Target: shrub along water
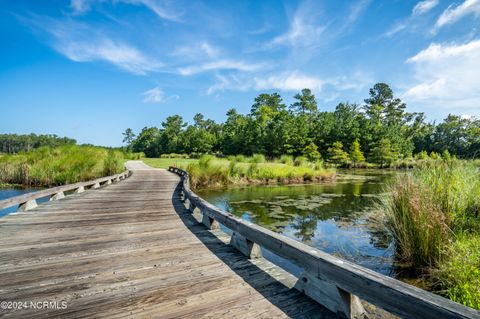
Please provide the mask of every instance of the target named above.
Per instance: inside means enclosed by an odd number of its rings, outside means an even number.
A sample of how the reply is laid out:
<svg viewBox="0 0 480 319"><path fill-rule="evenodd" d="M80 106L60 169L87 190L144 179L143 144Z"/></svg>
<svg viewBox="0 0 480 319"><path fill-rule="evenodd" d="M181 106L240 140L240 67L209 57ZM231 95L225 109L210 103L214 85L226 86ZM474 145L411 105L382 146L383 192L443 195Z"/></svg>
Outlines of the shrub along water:
<svg viewBox="0 0 480 319"><path fill-rule="evenodd" d="M439 159L435 161L428 161L405 176L398 176L396 181L389 186L388 193L383 202L387 215L388 226L394 237L398 256L405 261L410 262L414 268L428 270L428 279L432 288L456 301L478 309L480 304L480 291L478 283L480 270L480 172L472 162Z"/></svg>
<svg viewBox="0 0 480 319"><path fill-rule="evenodd" d="M193 162L181 167L189 172L190 182L193 188L213 186L222 186L230 184L280 183L298 183L315 181L329 180L335 178L335 169L324 169L320 162L316 163L305 162L301 165L296 166L279 163L269 162L265 162L265 157L257 155L249 159L242 157L231 157L228 159L219 159L209 155L205 155L197 162ZM239 161L240 158L244 162Z"/></svg>
<svg viewBox="0 0 480 319"><path fill-rule="evenodd" d="M46 147L42 147L27 153L21 153L17 155L11 155L0 157L0 183L29 185L32 186L49 186L66 184L89 180L103 176L119 173L123 170L123 156L121 152L96 147L68 145L55 148Z"/></svg>

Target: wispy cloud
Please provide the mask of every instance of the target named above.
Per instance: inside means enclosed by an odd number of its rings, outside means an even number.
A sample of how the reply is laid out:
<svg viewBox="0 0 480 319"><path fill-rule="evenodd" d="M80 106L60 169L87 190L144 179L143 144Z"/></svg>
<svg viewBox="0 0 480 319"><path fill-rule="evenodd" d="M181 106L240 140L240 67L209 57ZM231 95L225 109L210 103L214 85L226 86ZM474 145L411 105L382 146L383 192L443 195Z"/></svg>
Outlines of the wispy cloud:
<svg viewBox="0 0 480 319"><path fill-rule="evenodd" d="M179 5L176 1L160 0L113 0L119 2L129 3L131 4L142 5L148 8L161 18L167 20L179 22L184 12L181 5Z"/></svg>
<svg viewBox="0 0 480 319"><path fill-rule="evenodd" d="M72 60L78 62L105 61L133 74L144 75L149 72L158 71L162 64L150 60L142 53L137 49L124 43L117 43L107 38L91 41L63 40L58 41L54 46L56 50Z"/></svg>
<svg viewBox="0 0 480 319"><path fill-rule="evenodd" d="M49 18L35 16L27 21L38 29L42 29L51 37L47 42L57 51L69 59L76 62L86 62L101 61L109 63L127 72L138 75L144 75L150 72L159 71L163 65L155 59L150 57L132 45L120 40L113 39L91 26L69 20L60 20Z"/></svg>
<svg viewBox="0 0 480 319"><path fill-rule="evenodd" d="M443 12L435 23L434 32L445 25L452 24L464 17L471 14L475 15L476 17L480 16L480 0L465 0L462 4L458 5L451 5Z"/></svg>
<svg viewBox="0 0 480 319"><path fill-rule="evenodd" d="M142 5L144 6L153 12L159 17L163 19L177 22L181 20L181 18L184 13L181 7L178 3L170 1L164 0L110 0L110 2L115 3L124 3L134 5ZM92 3L96 2L99 3L109 1L107 0L71 0L70 5L73 15L80 15L90 11Z"/></svg>
<svg viewBox="0 0 480 319"><path fill-rule="evenodd" d="M289 46L296 49L311 48L315 48L320 47L346 34L361 16L372 0L359 0L350 5L345 13L342 13L342 18L337 20L333 19L326 15L320 7L318 2L312 1L308 1L304 2L298 7L290 21L288 31L273 38L270 42L265 45L265 49L270 49L276 46Z"/></svg>
<svg viewBox="0 0 480 319"><path fill-rule="evenodd" d="M437 0L423 0L425 1L421 1L416 4L412 11L412 15L419 15L424 14L428 12L438 5L439 1Z"/></svg>
<svg viewBox="0 0 480 319"><path fill-rule="evenodd" d="M155 87L142 93L144 103L159 103L163 101L165 97L165 94L163 90L158 87Z"/></svg>
<svg viewBox="0 0 480 319"><path fill-rule="evenodd" d="M391 37L400 32L410 27L415 26L415 21L418 21L419 17L420 16L429 12L438 5L439 1L437 0L426 0L422 1L419 1L413 8L411 13L408 17L401 20L397 22L388 30L383 35L387 37Z"/></svg>
<svg viewBox="0 0 480 319"><path fill-rule="evenodd" d="M165 92L159 87L158 86L153 88L142 93L144 103L161 103L166 102L170 100L177 100L180 98L178 95L166 96Z"/></svg>
<svg viewBox="0 0 480 319"><path fill-rule="evenodd" d="M210 43L206 41L195 43L191 43L188 45L184 45L176 48L169 54L172 56L178 56L190 58L195 59L204 59L205 57L212 58L218 57L220 53L220 49Z"/></svg>
<svg viewBox="0 0 480 319"><path fill-rule="evenodd" d="M299 9L294 16L290 24L289 30L287 32L276 37L270 42L269 46L281 45L300 46L310 46L314 45L318 42L319 38L326 29L326 27L317 25L317 21L310 15L305 13L303 9Z"/></svg>
<svg viewBox="0 0 480 319"><path fill-rule="evenodd" d="M480 40L475 40L461 44L452 43L448 44L439 44L433 43L428 47L406 61L414 66L415 76L419 83L407 89L404 95L408 100L432 104L438 107L461 109L477 109L480 104L480 88L478 84L480 81L480 74L478 71L480 68Z"/></svg>
<svg viewBox="0 0 480 319"><path fill-rule="evenodd" d="M255 71L260 69L265 66L265 64L259 63L248 63L243 61L227 60L216 60L218 61L209 62L198 65L196 65L180 68L179 71L180 74L186 76L208 71L221 70L233 70L249 72Z"/></svg>
<svg viewBox="0 0 480 319"><path fill-rule="evenodd" d="M320 77L307 74L299 70L288 70L290 71L271 72L267 74L257 74L253 77L240 74L216 75L217 82L208 88L207 94L211 94L219 91L232 90L239 91L254 90L258 91L267 90L277 90L285 92L297 92L305 88L309 88L316 93L324 92L328 91L328 96L338 96L339 92L350 91L359 91L364 89L373 82L370 77L360 72L355 72L351 74L343 76L327 77Z"/></svg>

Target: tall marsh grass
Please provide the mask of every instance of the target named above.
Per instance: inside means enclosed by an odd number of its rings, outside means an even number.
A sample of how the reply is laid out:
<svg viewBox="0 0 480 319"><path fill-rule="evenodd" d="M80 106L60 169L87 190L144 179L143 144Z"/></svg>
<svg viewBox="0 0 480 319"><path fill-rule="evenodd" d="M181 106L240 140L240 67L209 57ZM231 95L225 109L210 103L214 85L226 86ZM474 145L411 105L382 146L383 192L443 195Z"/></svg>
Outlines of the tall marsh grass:
<svg viewBox="0 0 480 319"><path fill-rule="evenodd" d="M123 170L123 156L121 152L95 147L69 145L55 148L43 147L39 148L27 153L23 153L16 155L8 155L0 158L0 183L11 184L18 184L36 186L48 186L59 185L94 179L103 176L118 173Z"/></svg>
<svg viewBox="0 0 480 319"><path fill-rule="evenodd" d="M396 181L388 186L388 194L383 201L387 219L387 225L394 237L397 255L404 261L409 262L416 269L428 270L428 280L433 290L440 292L453 300L478 309L480 304L480 171L473 162L440 159L426 162L420 167L416 168L409 174L397 176Z"/></svg>
<svg viewBox="0 0 480 319"><path fill-rule="evenodd" d="M219 159L209 155L203 155L198 162L189 164L182 167L189 172L191 186L195 188L233 184L272 183L296 183L327 180L335 178L335 170L331 169L324 169L323 166L312 163L308 165L296 166L279 163L270 162L266 162L264 157L256 155L252 157L249 161L242 162L238 161L238 157L230 157L227 159Z"/></svg>

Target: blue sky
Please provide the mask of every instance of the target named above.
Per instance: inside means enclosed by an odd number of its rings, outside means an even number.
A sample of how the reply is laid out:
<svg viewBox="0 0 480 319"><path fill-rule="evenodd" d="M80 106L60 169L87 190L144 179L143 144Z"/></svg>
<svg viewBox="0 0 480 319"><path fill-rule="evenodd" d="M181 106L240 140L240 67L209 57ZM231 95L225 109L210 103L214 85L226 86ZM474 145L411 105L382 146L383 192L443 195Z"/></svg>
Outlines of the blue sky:
<svg viewBox="0 0 480 319"><path fill-rule="evenodd" d="M137 132L144 126L159 126L168 115L179 114L189 121L197 111L218 121L223 121L227 110L233 106L243 113L248 112L255 96L263 92L279 92L289 104L294 94L307 86L316 94L321 110L332 110L338 102L347 101L361 103L375 82L388 82L399 97L407 102L409 110L426 112L428 120L441 120L449 113L480 117L480 0L368 1L203 1L119 0L27 1L0 1L0 112L0 133L52 133L76 138L80 143L119 146L122 139L121 133L129 126Z"/></svg>

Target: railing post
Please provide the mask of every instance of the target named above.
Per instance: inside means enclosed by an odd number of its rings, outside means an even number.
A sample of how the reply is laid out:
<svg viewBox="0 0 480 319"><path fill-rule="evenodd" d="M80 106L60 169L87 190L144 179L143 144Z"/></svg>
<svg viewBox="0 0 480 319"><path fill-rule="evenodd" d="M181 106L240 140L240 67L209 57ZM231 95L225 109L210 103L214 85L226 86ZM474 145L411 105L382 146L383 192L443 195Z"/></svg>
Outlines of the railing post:
<svg viewBox="0 0 480 319"><path fill-rule="evenodd" d="M20 204L17 210L18 211L27 211L36 208L38 206L36 201L37 200L33 199L26 202Z"/></svg>
<svg viewBox="0 0 480 319"><path fill-rule="evenodd" d="M79 187L73 191L75 192L73 193L77 194L85 192L85 190L84 186L81 186Z"/></svg>
<svg viewBox="0 0 480 319"><path fill-rule="evenodd" d="M351 319L358 318L365 318L365 311L358 297L338 287L333 283L307 272L305 272L300 275L298 280L294 287L295 288L331 311L345 318Z"/></svg>
<svg viewBox="0 0 480 319"><path fill-rule="evenodd" d="M112 184L112 183L111 179L108 179L105 184L108 185Z"/></svg>
<svg viewBox="0 0 480 319"><path fill-rule="evenodd" d="M196 207L191 201L190 199L189 202L189 206L188 210L192 213L194 213L194 211Z"/></svg>
<svg viewBox="0 0 480 319"><path fill-rule="evenodd" d="M262 257L261 249L260 246L253 242L236 232L233 232L231 237L230 244L242 253L249 258L258 258Z"/></svg>
<svg viewBox="0 0 480 319"><path fill-rule="evenodd" d="M97 182L90 188L95 189L100 188L100 186L99 182Z"/></svg>
<svg viewBox="0 0 480 319"><path fill-rule="evenodd" d="M56 200L63 199L65 196L63 191L59 191L61 192L58 192L50 197L50 201Z"/></svg>
<svg viewBox="0 0 480 319"><path fill-rule="evenodd" d="M219 227L219 226L218 222L214 219L210 217L204 212L202 210L202 223L209 229L218 229Z"/></svg>
<svg viewBox="0 0 480 319"><path fill-rule="evenodd" d="M115 178L115 182L119 182L120 180L119 176L117 175Z"/></svg>

